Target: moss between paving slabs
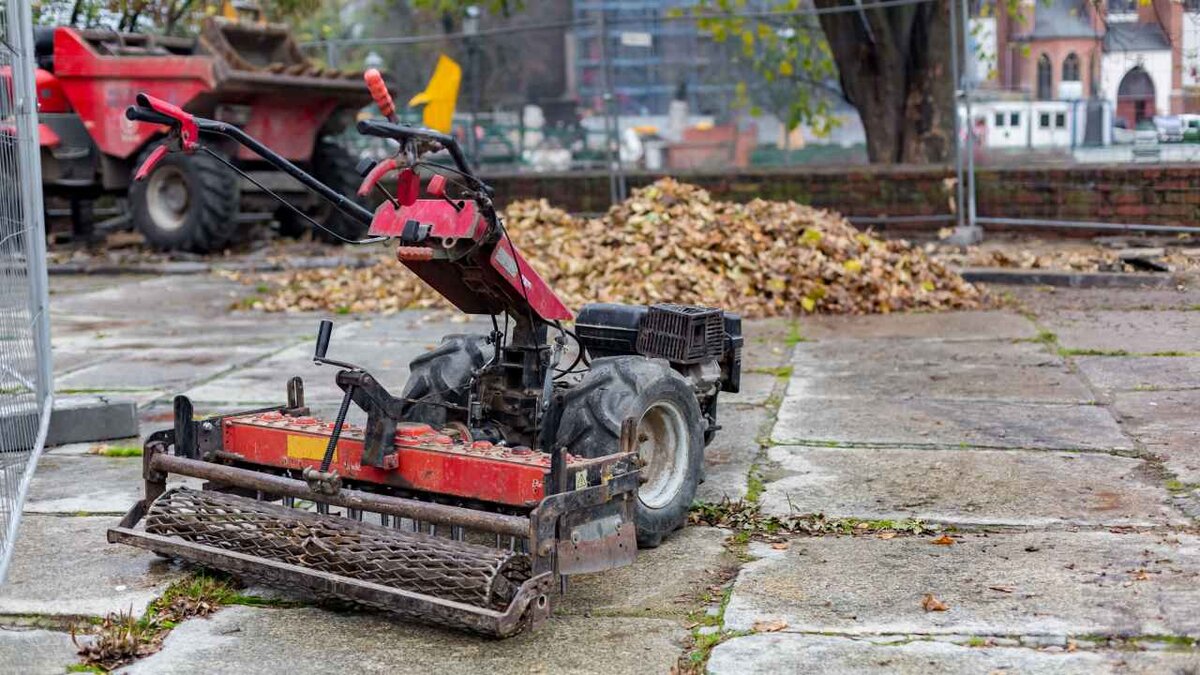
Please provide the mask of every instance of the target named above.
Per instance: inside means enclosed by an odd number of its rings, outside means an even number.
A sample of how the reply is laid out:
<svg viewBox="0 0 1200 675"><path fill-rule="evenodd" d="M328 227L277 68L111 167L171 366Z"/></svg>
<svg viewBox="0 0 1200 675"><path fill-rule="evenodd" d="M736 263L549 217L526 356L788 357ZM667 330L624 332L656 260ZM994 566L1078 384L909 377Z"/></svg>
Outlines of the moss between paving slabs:
<svg viewBox="0 0 1200 675"><path fill-rule="evenodd" d="M106 445L102 444L92 448L90 453L108 457L141 457L143 454L143 448L135 445Z"/></svg>
<svg viewBox="0 0 1200 675"><path fill-rule="evenodd" d="M86 625L75 625L71 627L72 638L79 649L81 661L68 667L69 672L108 672L158 651L167 634L179 623L191 617L206 616L226 605L240 605L278 607L296 606L296 603L268 599L241 593L232 578L222 574L202 571L192 574L171 584L162 595L151 602L141 617L134 617L131 611L111 613L102 618L89 620ZM89 635L91 639L79 639Z"/></svg>

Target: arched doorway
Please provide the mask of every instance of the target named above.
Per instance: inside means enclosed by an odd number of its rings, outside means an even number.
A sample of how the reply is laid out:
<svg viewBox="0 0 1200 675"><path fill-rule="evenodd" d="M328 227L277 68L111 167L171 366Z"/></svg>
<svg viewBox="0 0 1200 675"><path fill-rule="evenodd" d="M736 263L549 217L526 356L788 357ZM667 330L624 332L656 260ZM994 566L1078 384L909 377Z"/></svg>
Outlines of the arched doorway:
<svg viewBox="0 0 1200 675"><path fill-rule="evenodd" d="M1136 128L1139 122L1150 120L1155 114L1155 90L1153 82L1148 73L1139 66L1128 71L1122 79L1118 87L1116 117L1125 121L1127 128L1132 129Z"/></svg>

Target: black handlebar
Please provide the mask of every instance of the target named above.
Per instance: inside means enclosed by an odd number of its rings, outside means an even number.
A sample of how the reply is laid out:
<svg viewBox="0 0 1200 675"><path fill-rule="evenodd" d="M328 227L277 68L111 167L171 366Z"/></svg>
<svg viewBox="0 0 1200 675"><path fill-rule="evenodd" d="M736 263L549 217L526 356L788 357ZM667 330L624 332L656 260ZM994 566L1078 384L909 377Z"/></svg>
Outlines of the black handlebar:
<svg viewBox="0 0 1200 675"><path fill-rule="evenodd" d="M493 190L476 176L471 169L456 139L449 135L430 129L372 119L357 122L357 129L360 134L392 139L402 142L413 140L431 141L443 147L450 155L459 173L472 184L470 188L482 191L490 197Z"/></svg>
<svg viewBox="0 0 1200 675"><path fill-rule="evenodd" d="M135 106L131 106L126 109L125 114L126 118L132 121L144 122L172 126L178 123L175 119L157 112L149 108Z"/></svg>

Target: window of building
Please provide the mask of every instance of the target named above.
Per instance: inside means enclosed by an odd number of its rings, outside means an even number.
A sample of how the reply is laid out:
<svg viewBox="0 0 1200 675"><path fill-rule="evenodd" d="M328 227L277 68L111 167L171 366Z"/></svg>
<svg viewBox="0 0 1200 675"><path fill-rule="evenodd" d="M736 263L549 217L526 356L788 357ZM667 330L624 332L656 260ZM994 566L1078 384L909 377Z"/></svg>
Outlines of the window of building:
<svg viewBox="0 0 1200 675"><path fill-rule="evenodd" d="M1039 58L1037 64L1037 98L1040 100L1047 100L1051 98L1052 74L1051 63L1048 54L1042 54Z"/></svg>
<svg viewBox="0 0 1200 675"><path fill-rule="evenodd" d="M1042 112L1039 116L1039 128L1045 129L1050 127L1050 113Z"/></svg>
<svg viewBox="0 0 1200 675"><path fill-rule="evenodd" d="M1055 114L1055 127L1059 129L1064 129L1066 126L1066 122L1065 113L1060 112Z"/></svg>
<svg viewBox="0 0 1200 675"><path fill-rule="evenodd" d="M1009 113L1009 126L1015 127L1020 125L1020 113L1016 112Z"/></svg>
<svg viewBox="0 0 1200 675"><path fill-rule="evenodd" d="M1080 61L1078 57L1075 53L1071 53L1063 60L1062 71L1062 81L1069 81L1074 82L1080 80Z"/></svg>
<svg viewBox="0 0 1200 675"><path fill-rule="evenodd" d="M1200 0L1184 0L1184 5L1185 11L1194 13L1196 12L1200 12Z"/></svg>
<svg viewBox="0 0 1200 675"><path fill-rule="evenodd" d="M1002 112L996 112L994 118L994 126L998 128L1003 128L1005 125L1005 114Z"/></svg>

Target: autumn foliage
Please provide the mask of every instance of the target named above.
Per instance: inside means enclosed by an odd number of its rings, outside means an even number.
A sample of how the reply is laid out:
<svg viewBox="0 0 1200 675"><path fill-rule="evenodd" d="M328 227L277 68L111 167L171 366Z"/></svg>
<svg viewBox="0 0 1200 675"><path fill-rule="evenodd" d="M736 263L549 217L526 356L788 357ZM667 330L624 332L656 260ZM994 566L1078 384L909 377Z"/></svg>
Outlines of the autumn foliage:
<svg viewBox="0 0 1200 675"><path fill-rule="evenodd" d="M906 241L881 239L859 230L838 214L792 202L774 202L757 199L744 204L714 200L704 189L666 178L639 190L598 219L579 219L538 200L514 202L504 210L504 221L517 244L571 308L590 302L656 303L664 301L720 307L752 318L807 313L883 313L895 311L973 308L980 303L980 293L971 285ZM443 301L390 256L373 266L359 269L303 270L266 277L269 292L250 306L266 311L392 312L407 308L440 305Z"/></svg>

